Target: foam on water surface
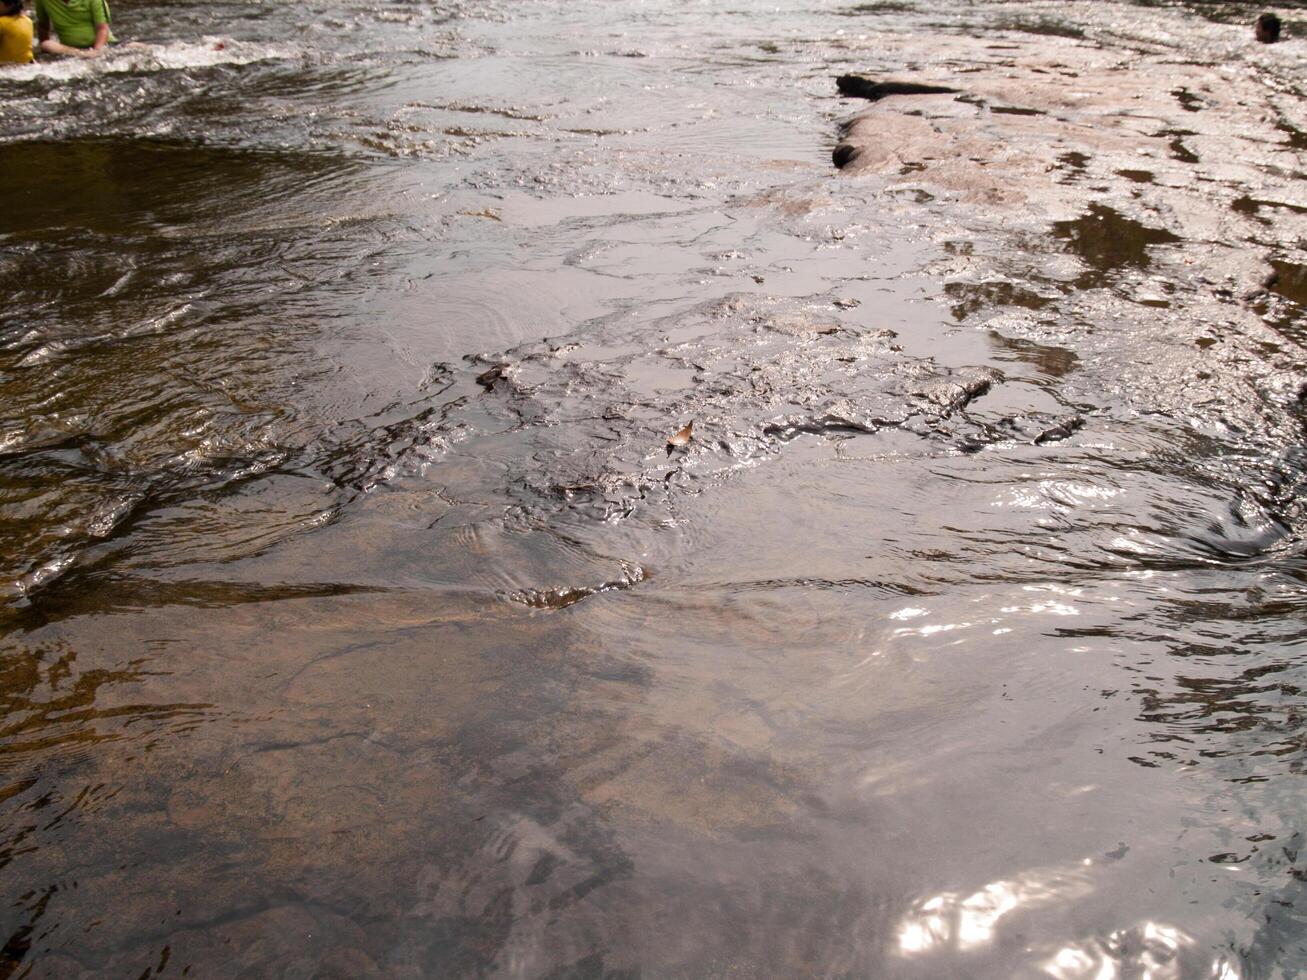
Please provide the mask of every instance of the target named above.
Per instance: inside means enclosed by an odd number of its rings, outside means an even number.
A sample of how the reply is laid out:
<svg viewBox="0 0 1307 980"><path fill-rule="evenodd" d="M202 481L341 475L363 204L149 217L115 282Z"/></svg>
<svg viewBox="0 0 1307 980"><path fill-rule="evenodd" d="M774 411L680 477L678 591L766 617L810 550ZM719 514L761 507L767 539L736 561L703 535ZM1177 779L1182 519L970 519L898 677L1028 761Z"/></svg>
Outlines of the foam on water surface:
<svg viewBox="0 0 1307 980"><path fill-rule="evenodd" d="M218 36L207 36L194 41L149 44L130 42L114 45L105 53L94 59L83 59L74 57L44 58L27 65L11 65L0 67L0 78L10 82L28 82L37 80L68 81L99 75L132 74L199 69L230 65L236 66L271 60L301 57L305 49L288 44L264 44L238 41Z"/></svg>

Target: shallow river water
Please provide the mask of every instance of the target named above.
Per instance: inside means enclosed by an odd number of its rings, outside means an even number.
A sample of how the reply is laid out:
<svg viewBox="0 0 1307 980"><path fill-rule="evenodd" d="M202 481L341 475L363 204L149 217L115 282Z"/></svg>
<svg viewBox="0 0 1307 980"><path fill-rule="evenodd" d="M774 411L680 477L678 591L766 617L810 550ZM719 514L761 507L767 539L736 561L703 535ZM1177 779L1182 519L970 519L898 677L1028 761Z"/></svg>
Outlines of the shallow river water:
<svg viewBox="0 0 1307 980"><path fill-rule="evenodd" d="M105 59L0 72L0 977L838 977L1271 978L1307 972L1307 521L1303 507L1307 272L1307 12L1284 9L1287 41L1256 45L1247 4L1020 0L742 2L738 0L363 0L355 4L121 0L115 29L123 43ZM951 89L870 101L838 93L844 73Z"/></svg>

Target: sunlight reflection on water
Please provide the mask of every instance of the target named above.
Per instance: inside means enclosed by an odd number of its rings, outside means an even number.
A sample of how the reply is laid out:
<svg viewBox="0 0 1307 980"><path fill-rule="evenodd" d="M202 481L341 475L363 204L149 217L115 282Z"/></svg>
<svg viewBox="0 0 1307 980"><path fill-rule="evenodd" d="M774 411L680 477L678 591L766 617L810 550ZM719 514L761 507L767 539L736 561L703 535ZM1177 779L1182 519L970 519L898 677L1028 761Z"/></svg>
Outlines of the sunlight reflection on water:
<svg viewBox="0 0 1307 980"><path fill-rule="evenodd" d="M1015 879L993 882L968 895L952 892L939 893L920 901L899 925L897 932L899 951L906 956L923 955L947 949L968 951L993 941L999 920L1017 910L1029 910L1056 900L1088 894L1093 888L1086 868L1063 867L1030 872Z"/></svg>

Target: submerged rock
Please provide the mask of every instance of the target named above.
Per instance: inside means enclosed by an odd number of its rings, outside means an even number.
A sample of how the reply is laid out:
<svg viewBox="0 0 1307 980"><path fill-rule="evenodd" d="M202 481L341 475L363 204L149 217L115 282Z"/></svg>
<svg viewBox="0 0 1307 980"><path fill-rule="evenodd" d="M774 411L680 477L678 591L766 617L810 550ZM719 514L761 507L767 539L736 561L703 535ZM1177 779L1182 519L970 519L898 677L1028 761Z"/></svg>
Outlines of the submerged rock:
<svg viewBox="0 0 1307 980"><path fill-rule="evenodd" d="M486 387L483 376L465 370L433 424L448 435L437 450L413 459L431 481L465 481L470 466L480 473L486 459L495 459L488 483L459 491L484 503L497 500L517 514L535 519L566 510L606 521L622 520L639 512L656 524L688 489L723 483L735 473L780 457L788 444L805 435L822 439L883 438L893 429L899 446L914 442L919 450L947 455L1000 441L1028 440L1060 419L1040 418L1031 436L969 417L973 403L1006 379L990 367L948 366L901 350L892 331L832 317L827 297L798 301L741 294L651 322L612 318L558 341L531 342L475 361L513 365L512 383L492 383L488 398L450 397ZM694 420L668 438L668 419ZM650 349L649 336L674 336L682 338Z"/></svg>

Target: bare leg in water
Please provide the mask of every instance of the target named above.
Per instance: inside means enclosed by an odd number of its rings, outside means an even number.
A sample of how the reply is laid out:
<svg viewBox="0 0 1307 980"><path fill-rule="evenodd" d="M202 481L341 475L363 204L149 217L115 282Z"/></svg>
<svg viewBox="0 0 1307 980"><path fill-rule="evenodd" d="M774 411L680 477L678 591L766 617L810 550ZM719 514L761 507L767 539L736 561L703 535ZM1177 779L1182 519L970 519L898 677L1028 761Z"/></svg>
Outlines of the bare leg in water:
<svg viewBox="0 0 1307 980"><path fill-rule="evenodd" d="M95 25L95 43L89 48L77 48L66 45L53 36L49 23L38 24L40 38L39 49L43 54L62 56L73 56L85 59L98 57L103 51L108 43L110 35L109 25L105 23Z"/></svg>
<svg viewBox="0 0 1307 980"><path fill-rule="evenodd" d="M97 57L103 49L87 48L77 48L66 45L54 39L47 39L40 42L39 49L43 54L61 56L71 56L86 59L91 59Z"/></svg>

